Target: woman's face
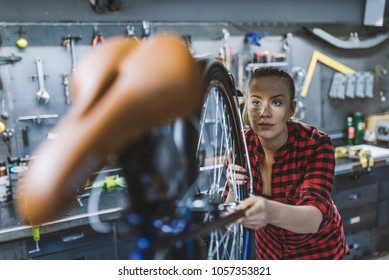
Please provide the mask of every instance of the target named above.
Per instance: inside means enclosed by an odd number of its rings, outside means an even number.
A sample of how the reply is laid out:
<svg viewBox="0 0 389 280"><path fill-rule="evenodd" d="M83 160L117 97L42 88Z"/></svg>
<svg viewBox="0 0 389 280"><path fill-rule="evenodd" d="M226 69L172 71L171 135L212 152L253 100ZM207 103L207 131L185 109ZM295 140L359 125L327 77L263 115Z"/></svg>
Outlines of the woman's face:
<svg viewBox="0 0 389 280"><path fill-rule="evenodd" d="M278 142L281 146L286 141L288 134L286 122L289 118L293 116L295 108L295 101L291 101L291 94L287 82L284 78L274 77L264 77L256 80L250 87L248 93L248 97L247 110L249 122L251 127L260 139L266 141L275 141L274 145Z"/></svg>

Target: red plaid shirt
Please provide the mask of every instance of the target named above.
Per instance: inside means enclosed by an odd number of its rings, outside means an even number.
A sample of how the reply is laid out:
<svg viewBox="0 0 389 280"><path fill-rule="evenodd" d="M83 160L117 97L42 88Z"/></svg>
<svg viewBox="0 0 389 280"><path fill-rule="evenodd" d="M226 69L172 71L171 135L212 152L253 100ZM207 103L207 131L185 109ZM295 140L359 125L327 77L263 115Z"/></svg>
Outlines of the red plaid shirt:
<svg viewBox="0 0 389 280"><path fill-rule="evenodd" d="M288 123L288 130L289 136L287 142L275 153L271 179L272 195L268 199L292 205L309 205L319 208L323 215L323 220L317 232L312 234L298 234L270 224L256 231L256 254L258 259L345 259L347 250L341 218L331 198L331 191L333 184L335 161L333 148L330 138L325 134L312 127L299 123ZM259 163L264 157L263 147L252 129L247 129L245 133L249 152L254 190L254 195L262 195L262 180L259 170Z"/></svg>

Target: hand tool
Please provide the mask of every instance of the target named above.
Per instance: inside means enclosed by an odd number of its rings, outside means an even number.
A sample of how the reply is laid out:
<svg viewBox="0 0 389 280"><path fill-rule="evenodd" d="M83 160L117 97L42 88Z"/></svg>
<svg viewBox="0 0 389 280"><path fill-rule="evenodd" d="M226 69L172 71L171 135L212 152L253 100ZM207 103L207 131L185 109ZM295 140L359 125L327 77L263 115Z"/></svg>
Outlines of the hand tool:
<svg viewBox="0 0 389 280"><path fill-rule="evenodd" d="M375 94L379 99L380 102L384 102L386 101L386 97L384 92L382 88L382 79L383 75L387 75L388 73L388 71L381 65L376 65L375 70L375 80L374 84L375 86L374 90Z"/></svg>
<svg viewBox="0 0 389 280"><path fill-rule="evenodd" d="M105 43L105 39L99 31L97 31L97 27L94 27L94 36L92 42L92 46L93 48L97 46L97 44L101 43Z"/></svg>
<svg viewBox="0 0 389 280"><path fill-rule="evenodd" d="M14 64L15 63L21 61L22 58L18 56L17 57L13 51L10 56L0 56L0 65Z"/></svg>
<svg viewBox="0 0 389 280"><path fill-rule="evenodd" d="M222 46L219 50L219 54L218 59L226 68L228 70L230 70L230 67L233 60L233 56L230 43L229 42L230 34L228 30L224 28L222 29L223 35L223 41L224 41Z"/></svg>
<svg viewBox="0 0 389 280"><path fill-rule="evenodd" d="M148 21L144 20L143 19L142 26L143 30L142 35L143 38L148 38L150 35L150 25Z"/></svg>
<svg viewBox="0 0 389 280"><path fill-rule="evenodd" d="M28 126L25 126L27 127L22 128L21 133L22 131L22 139L24 147L29 147L29 142L28 129L29 131Z"/></svg>
<svg viewBox="0 0 389 280"><path fill-rule="evenodd" d="M316 66L317 62L321 62L327 66L332 68L337 71L345 74L349 73L353 73L356 71L339 62L315 50L312 55L307 72L306 76L305 81L300 94L302 97L306 97L307 93L313 74L314 70Z"/></svg>
<svg viewBox="0 0 389 280"><path fill-rule="evenodd" d="M5 101L4 97L1 101L2 105L2 112L1 117L3 120L7 120L9 118L9 114L6 110L5 105Z"/></svg>
<svg viewBox="0 0 389 280"><path fill-rule="evenodd" d="M37 101L40 103L46 104L49 102L50 96L47 91L45 87L45 78L43 70L43 59L39 57L38 57L36 61L37 70L38 76L39 90L36 94Z"/></svg>
<svg viewBox="0 0 389 280"><path fill-rule="evenodd" d="M365 49L374 47L386 41L389 37L389 32L374 35L370 38L364 40L360 40L357 32L352 32L347 40L342 40L335 37L329 33L319 28L314 28L310 29L305 27L304 29L316 36L320 38L330 44L336 47L343 49Z"/></svg>
<svg viewBox="0 0 389 280"><path fill-rule="evenodd" d="M71 103L69 89L69 79L67 74L65 74L67 73L63 74L63 81L65 97L65 104L70 105Z"/></svg>
<svg viewBox="0 0 389 280"><path fill-rule="evenodd" d="M60 116L57 114L46 114L44 115L39 115L23 116L18 118L19 121L32 121L39 125L42 124L43 121L47 119L57 118Z"/></svg>
<svg viewBox="0 0 389 280"><path fill-rule="evenodd" d="M138 39L135 34L135 27L133 26L128 25L126 28L127 32L127 35L125 35L129 38L132 38L138 41Z"/></svg>
<svg viewBox="0 0 389 280"><path fill-rule="evenodd" d="M81 39L83 37L79 36L75 36L69 35L64 37L63 38L63 45L66 49L70 47L72 64L71 69L72 72L74 72L76 68L75 53L75 41L77 41Z"/></svg>
<svg viewBox="0 0 389 280"><path fill-rule="evenodd" d="M40 231L39 226L32 226L32 232L33 238L35 242L36 248L28 252L31 253L29 254L39 252L40 250L39 244L40 238Z"/></svg>
<svg viewBox="0 0 389 280"><path fill-rule="evenodd" d="M4 142L8 142L13 135L14 131L13 129L5 128L5 129L2 134L3 134L3 140Z"/></svg>
<svg viewBox="0 0 389 280"><path fill-rule="evenodd" d="M102 13L104 10L104 5L102 0L89 0L90 4L94 11L98 13Z"/></svg>
<svg viewBox="0 0 389 280"><path fill-rule="evenodd" d="M123 5L123 0L105 0L105 5L107 6L108 10L112 11L112 12L120 10L122 3Z"/></svg>
<svg viewBox="0 0 389 280"><path fill-rule="evenodd" d="M90 5L96 13L103 13L105 6L109 11L113 11L112 12L120 10L121 7L123 3L123 0L89 0Z"/></svg>
<svg viewBox="0 0 389 280"><path fill-rule="evenodd" d="M250 45L261 46L260 40L266 36L267 36L267 33L263 33L251 32L245 35L244 40L245 43L249 43Z"/></svg>

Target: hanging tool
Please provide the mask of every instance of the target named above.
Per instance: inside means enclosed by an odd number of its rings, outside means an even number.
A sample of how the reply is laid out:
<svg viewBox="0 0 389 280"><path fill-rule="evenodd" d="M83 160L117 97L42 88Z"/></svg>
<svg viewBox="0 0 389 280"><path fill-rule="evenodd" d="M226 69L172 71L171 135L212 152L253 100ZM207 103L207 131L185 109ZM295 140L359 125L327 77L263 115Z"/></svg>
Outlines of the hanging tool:
<svg viewBox="0 0 389 280"><path fill-rule="evenodd" d="M15 63L21 61L22 58L18 56L17 57L13 51L10 56L0 56L0 65L14 64Z"/></svg>
<svg viewBox="0 0 389 280"><path fill-rule="evenodd" d="M89 0L89 2L91 6L96 13L103 13L105 9L106 6L108 10L113 12L116 11L120 10L121 7L123 3L123 0Z"/></svg>
<svg viewBox="0 0 389 280"><path fill-rule="evenodd" d="M40 103L46 104L49 102L50 96L45 87L45 76L43 70L43 59L39 57L38 57L36 61L38 80L39 85L39 89L37 93L36 94L37 101Z"/></svg>
<svg viewBox="0 0 389 280"><path fill-rule="evenodd" d="M127 32L126 37L128 38L132 38L136 40L137 42L138 40L138 39L135 34L135 27L130 25L129 24L126 28Z"/></svg>
<svg viewBox="0 0 389 280"><path fill-rule="evenodd" d="M312 55L307 72L306 76L305 81L300 94L302 97L306 97L307 93L317 62L320 62L331 68L339 72L347 74L348 73L353 73L356 71L339 62L315 50Z"/></svg>
<svg viewBox="0 0 389 280"><path fill-rule="evenodd" d="M96 25L94 28L94 36L92 42L92 46L93 48L97 46L100 43L105 43L105 39L99 31L98 32Z"/></svg>
<svg viewBox="0 0 389 280"><path fill-rule="evenodd" d="M35 246L36 246L34 250L29 251L30 255L32 253L36 253L40 251L39 243L40 239L40 231L39 226L32 226L32 231L33 239L35 242Z"/></svg>
<svg viewBox="0 0 389 280"><path fill-rule="evenodd" d="M70 105L71 103L69 89L69 82L68 73L67 75L66 73L62 75L63 77L64 92L65 96L65 104Z"/></svg>
<svg viewBox="0 0 389 280"><path fill-rule="evenodd" d="M24 147L29 147L29 138L28 133L29 129L27 126L21 129L22 135L22 139Z"/></svg>
<svg viewBox="0 0 389 280"><path fill-rule="evenodd" d="M72 65L71 68L71 72L74 72L76 68L75 47L75 41L77 41L81 39L83 37L79 36L75 36L70 35L63 37L63 45L67 50L70 46L71 56Z"/></svg>
<svg viewBox="0 0 389 280"><path fill-rule="evenodd" d="M223 28L222 30L223 34L223 41L224 41L222 46L219 50L218 60L225 66L228 71L230 70L231 64L233 60L233 56L231 48L230 41L229 43L230 34L228 30Z"/></svg>
<svg viewBox="0 0 389 280"><path fill-rule="evenodd" d="M5 105L5 99L3 99L5 98L1 99L2 107L2 112L1 117L3 120L7 120L9 118L9 114L6 110Z"/></svg>
<svg viewBox="0 0 389 280"><path fill-rule="evenodd" d="M14 129L6 128L5 129L2 133L2 138L3 142L7 145L8 150L8 154L11 155L11 150L12 152L10 140L11 138L14 134Z"/></svg>
<svg viewBox="0 0 389 280"><path fill-rule="evenodd" d="M104 4L102 0L89 0L91 6L96 13L102 13L104 10Z"/></svg>
<svg viewBox="0 0 389 280"><path fill-rule="evenodd" d="M305 71L302 67L296 66L291 69L293 81L294 81L296 92L296 105L294 117L300 121L302 121L305 117L305 107L298 93L300 93L306 76L306 72Z"/></svg>
<svg viewBox="0 0 389 280"><path fill-rule="evenodd" d="M18 118L19 121L30 121L34 122L39 125L43 123L44 120L49 119L57 118L60 116L57 114L47 114L43 115L39 115L23 116Z"/></svg>
<svg viewBox="0 0 389 280"><path fill-rule="evenodd" d="M260 40L266 36L267 36L267 33L263 33L251 32L247 34L246 34L244 38L244 43L249 43L250 45L261 46Z"/></svg>
<svg viewBox="0 0 389 280"><path fill-rule="evenodd" d="M375 70L375 86L374 90L375 94L379 99L380 102L385 102L386 100L385 92L383 91L382 86L382 78L383 76L388 74L388 71L381 65L376 65Z"/></svg>
<svg viewBox="0 0 389 280"><path fill-rule="evenodd" d="M27 47L28 46L28 42L23 36L23 35L25 32L24 33L21 26L19 30L18 34L19 32L19 37L16 42L16 44L15 42L16 46L20 49L23 49Z"/></svg>
<svg viewBox="0 0 389 280"><path fill-rule="evenodd" d="M373 98L373 93L374 75L372 72L364 71L358 71L351 74L334 73L329 92L329 97L335 99L339 99L343 100L347 98L348 99L363 98Z"/></svg>
<svg viewBox="0 0 389 280"><path fill-rule="evenodd" d="M329 33L319 28L313 28L311 29L304 27L304 29L316 36L320 38L330 44L336 47L343 49L365 49L374 47L386 41L389 37L389 31L382 34L378 34L372 37L365 40L360 40L357 32L353 32L349 34L348 40L342 40L335 37Z"/></svg>
<svg viewBox="0 0 389 280"><path fill-rule="evenodd" d="M147 39L150 35L150 23L148 21L144 20L143 19L142 26L142 38Z"/></svg>

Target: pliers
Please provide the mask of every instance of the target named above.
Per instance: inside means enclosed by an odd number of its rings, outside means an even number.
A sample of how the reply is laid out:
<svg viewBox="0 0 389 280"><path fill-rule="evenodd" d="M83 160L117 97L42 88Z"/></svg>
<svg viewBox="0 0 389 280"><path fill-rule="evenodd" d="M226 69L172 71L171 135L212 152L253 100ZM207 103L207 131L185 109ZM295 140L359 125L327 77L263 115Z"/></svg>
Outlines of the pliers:
<svg viewBox="0 0 389 280"><path fill-rule="evenodd" d="M100 41L100 43L105 43L105 38L100 34L102 33L98 32L97 33L96 32L92 41L92 46L93 48L96 47L97 43L98 45Z"/></svg>

